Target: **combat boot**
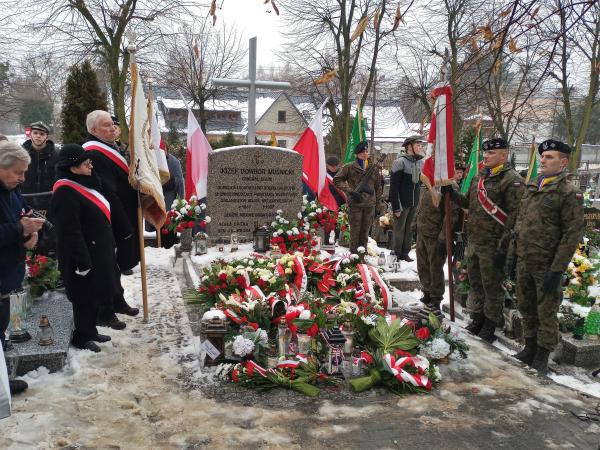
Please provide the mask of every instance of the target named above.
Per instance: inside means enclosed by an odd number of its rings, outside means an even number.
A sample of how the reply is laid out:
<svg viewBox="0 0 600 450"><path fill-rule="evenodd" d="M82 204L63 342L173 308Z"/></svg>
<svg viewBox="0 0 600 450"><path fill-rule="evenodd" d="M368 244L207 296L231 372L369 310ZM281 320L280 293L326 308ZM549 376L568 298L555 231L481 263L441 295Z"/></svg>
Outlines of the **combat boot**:
<svg viewBox="0 0 600 450"><path fill-rule="evenodd" d="M531 366L536 354L537 348L537 340L534 336L533 338L525 338L525 348L520 352L513 355L513 357L530 366Z"/></svg>
<svg viewBox="0 0 600 450"><path fill-rule="evenodd" d="M424 292L422 297L420 298L420 302L426 305L430 303L431 299L430 294L426 292Z"/></svg>
<svg viewBox="0 0 600 450"><path fill-rule="evenodd" d="M496 323L492 321L487 318L486 317L484 323L478 335L481 339L491 344L496 340L495 331L496 327Z"/></svg>
<svg viewBox="0 0 600 450"><path fill-rule="evenodd" d="M427 305L431 310L436 311L440 311L440 307L442 300L442 298L440 297L431 297L430 301Z"/></svg>
<svg viewBox="0 0 600 450"><path fill-rule="evenodd" d="M536 370L539 377L546 377L548 370L548 361L549 355L551 351L542 347L538 347L535 356L531 365L532 368Z"/></svg>
<svg viewBox="0 0 600 450"><path fill-rule="evenodd" d="M466 326L465 329L472 334L477 335L481 331L484 321L485 318L483 313L476 313L472 316L472 320L471 323Z"/></svg>

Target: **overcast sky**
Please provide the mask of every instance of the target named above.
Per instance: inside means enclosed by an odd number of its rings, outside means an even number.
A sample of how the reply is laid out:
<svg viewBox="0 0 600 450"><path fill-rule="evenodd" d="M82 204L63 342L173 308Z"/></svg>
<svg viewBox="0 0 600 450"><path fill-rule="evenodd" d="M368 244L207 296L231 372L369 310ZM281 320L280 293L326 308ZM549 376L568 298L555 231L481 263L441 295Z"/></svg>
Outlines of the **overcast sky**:
<svg viewBox="0 0 600 450"><path fill-rule="evenodd" d="M223 9L217 11L217 27L221 20L235 27L241 33L246 49L248 46L248 40L256 35L258 52L257 57L257 67L270 67L277 64L274 52L281 49L281 37L279 31L281 24L281 16L277 16L273 10L270 4L263 5L264 0L224 0ZM280 14L285 14L284 10L280 8Z"/></svg>

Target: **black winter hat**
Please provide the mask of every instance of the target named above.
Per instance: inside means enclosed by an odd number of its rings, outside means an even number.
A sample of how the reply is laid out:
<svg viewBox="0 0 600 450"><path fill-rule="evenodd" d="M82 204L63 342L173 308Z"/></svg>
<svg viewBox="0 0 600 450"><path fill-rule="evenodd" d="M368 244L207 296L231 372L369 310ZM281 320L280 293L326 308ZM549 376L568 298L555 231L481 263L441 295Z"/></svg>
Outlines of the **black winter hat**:
<svg viewBox="0 0 600 450"><path fill-rule="evenodd" d="M551 139L544 141L539 145L538 150L539 154L542 155L544 151L553 150L561 152L566 154L570 154L572 150L569 145L561 141Z"/></svg>
<svg viewBox="0 0 600 450"><path fill-rule="evenodd" d="M82 146L75 144L64 144L58 154L57 166L63 168L67 168L77 166L89 158Z"/></svg>
<svg viewBox="0 0 600 450"><path fill-rule="evenodd" d="M340 164L340 159L336 156L329 156L326 160L326 164L334 166L336 166Z"/></svg>
<svg viewBox="0 0 600 450"><path fill-rule="evenodd" d="M362 141L357 144L354 150L354 154L358 154L366 150L368 150L368 142L366 141Z"/></svg>
<svg viewBox="0 0 600 450"><path fill-rule="evenodd" d="M484 151L488 150L501 149L508 149L508 143L502 138L493 138L483 142L482 147Z"/></svg>

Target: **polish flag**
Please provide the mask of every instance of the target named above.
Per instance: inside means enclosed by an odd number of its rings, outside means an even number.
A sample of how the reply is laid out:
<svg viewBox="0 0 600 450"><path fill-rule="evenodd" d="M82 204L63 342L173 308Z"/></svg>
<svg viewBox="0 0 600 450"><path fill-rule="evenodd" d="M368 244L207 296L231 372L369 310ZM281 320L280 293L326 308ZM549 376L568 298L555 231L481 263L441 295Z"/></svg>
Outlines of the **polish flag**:
<svg viewBox="0 0 600 450"><path fill-rule="evenodd" d="M205 198L207 194L208 154L213 151L209 143L192 111L188 106L187 144L186 161L185 195L187 200L194 195L199 199Z"/></svg>
<svg viewBox="0 0 600 450"><path fill-rule="evenodd" d="M434 186L450 185L454 176L454 147L453 124L452 91L450 85L442 85L433 89L432 96L435 101L430 126L428 140L427 158L424 163L422 171L422 179L429 187L435 204L439 203L440 196L438 189L432 190Z"/></svg>
<svg viewBox="0 0 600 450"><path fill-rule="evenodd" d="M322 124L322 117L323 109L328 100L326 100L317 111L311 122L294 147L294 150L303 155L303 180L311 191L314 192L318 200L327 208L333 211L337 211L338 207L337 203L330 190L331 178L327 175Z"/></svg>

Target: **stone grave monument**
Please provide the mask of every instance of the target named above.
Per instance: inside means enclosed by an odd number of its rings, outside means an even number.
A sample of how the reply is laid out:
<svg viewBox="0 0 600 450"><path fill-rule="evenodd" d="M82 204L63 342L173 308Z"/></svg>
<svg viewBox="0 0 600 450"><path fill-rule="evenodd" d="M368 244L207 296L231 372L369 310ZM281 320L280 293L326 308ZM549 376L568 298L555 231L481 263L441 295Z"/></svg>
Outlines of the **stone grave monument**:
<svg viewBox="0 0 600 450"><path fill-rule="evenodd" d="M212 218L207 230L212 244L222 240L228 240L231 234L236 234L244 240L250 240L254 231L257 226L268 225L274 220L277 210L283 210L283 215L291 219L295 218L300 211L302 203L302 155L292 150L266 146L250 145L219 149L209 154L208 165L207 196L207 213Z"/></svg>

